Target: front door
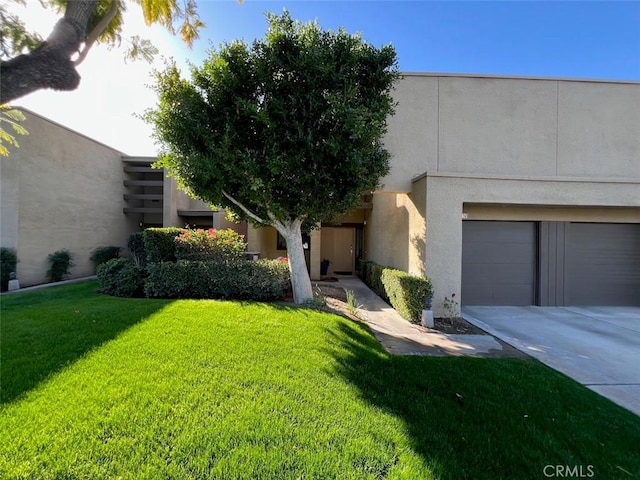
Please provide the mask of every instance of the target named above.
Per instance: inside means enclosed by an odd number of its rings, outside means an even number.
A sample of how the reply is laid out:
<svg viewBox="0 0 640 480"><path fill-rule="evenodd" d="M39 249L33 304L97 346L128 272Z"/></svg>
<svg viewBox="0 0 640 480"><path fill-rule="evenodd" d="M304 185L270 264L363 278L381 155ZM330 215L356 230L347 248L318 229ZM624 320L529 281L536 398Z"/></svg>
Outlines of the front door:
<svg viewBox="0 0 640 480"><path fill-rule="evenodd" d="M354 269L355 249L355 228L339 227L322 227L322 231L321 250L323 259L330 259L329 272L335 274L352 274Z"/></svg>

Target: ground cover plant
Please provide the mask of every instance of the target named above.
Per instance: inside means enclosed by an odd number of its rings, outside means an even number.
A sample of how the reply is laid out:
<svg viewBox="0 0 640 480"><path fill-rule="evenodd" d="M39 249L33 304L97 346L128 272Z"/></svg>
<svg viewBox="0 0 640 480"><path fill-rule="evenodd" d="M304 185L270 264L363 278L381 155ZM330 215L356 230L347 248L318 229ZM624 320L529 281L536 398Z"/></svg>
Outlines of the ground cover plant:
<svg viewBox="0 0 640 480"><path fill-rule="evenodd" d="M632 479L640 475L640 418L533 360L458 358L396 357L386 354L363 325L332 314L286 305L205 300L161 300L112 297L96 294L96 281L2 297L2 391L0 411L0 479L92 478L179 479L208 478L305 478L514 479L543 478L545 465L580 465L599 479Z"/></svg>

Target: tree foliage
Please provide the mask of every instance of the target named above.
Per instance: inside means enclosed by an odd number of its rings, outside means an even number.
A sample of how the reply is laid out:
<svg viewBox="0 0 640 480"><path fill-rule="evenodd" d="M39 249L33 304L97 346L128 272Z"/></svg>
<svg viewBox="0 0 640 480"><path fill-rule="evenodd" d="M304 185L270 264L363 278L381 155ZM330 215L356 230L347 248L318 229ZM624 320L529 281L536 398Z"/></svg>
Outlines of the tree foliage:
<svg viewBox="0 0 640 480"><path fill-rule="evenodd" d="M62 16L48 37L44 39L37 33L29 32L22 21L6 5L0 5L0 90L0 103L6 103L39 89L50 88L57 90L74 90L78 86L80 78L75 68L82 62L94 44L118 45L122 42L123 14L127 5L126 0L39 0L43 6L57 10ZM196 0L129 0L142 8L146 24L158 23L174 34L179 33L189 47L198 36L198 31L206 25L198 17ZM130 46L125 58L144 58L148 60L158 51L149 41L134 35L128 42ZM25 6L27 0L9 0Z"/></svg>
<svg viewBox="0 0 640 480"><path fill-rule="evenodd" d="M382 143L387 118L395 110L391 90L398 75L395 49L390 46L374 48L357 35L348 34L345 30L323 31L318 24L294 21L286 11L282 16L267 14L269 27L265 38L249 45L243 41L234 41L212 51L202 66L192 68L190 80L183 79L174 63L156 75L155 88L159 97L158 107L145 113L145 119L154 125L156 136L163 150L158 165L167 169L187 192L212 204L220 204L259 225L273 225L284 235L290 251L302 224L310 226L333 214L347 212L358 204L361 194L376 189L380 178L389 171L388 154ZM289 251L295 293L296 256Z"/></svg>
<svg viewBox="0 0 640 480"><path fill-rule="evenodd" d="M6 105L0 105L0 156L9 156L9 151L5 145L5 143L17 148L19 145L14 135L28 135L27 130L19 123L24 121L25 117L23 113ZM10 132L4 129L5 123L11 128Z"/></svg>

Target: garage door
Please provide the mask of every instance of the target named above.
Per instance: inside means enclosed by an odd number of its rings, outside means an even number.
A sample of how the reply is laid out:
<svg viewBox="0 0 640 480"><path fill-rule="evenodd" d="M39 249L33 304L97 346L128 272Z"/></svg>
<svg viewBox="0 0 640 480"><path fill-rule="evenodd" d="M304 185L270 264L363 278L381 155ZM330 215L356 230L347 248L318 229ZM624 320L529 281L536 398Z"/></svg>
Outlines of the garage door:
<svg viewBox="0 0 640 480"><path fill-rule="evenodd" d="M568 223L565 230L564 295L564 305L601 305L640 306L640 224L614 224Z"/></svg>
<svg viewBox="0 0 640 480"><path fill-rule="evenodd" d="M462 273L462 300L464 305L531 305L535 304L537 233L536 222L468 221L463 221Z"/></svg>

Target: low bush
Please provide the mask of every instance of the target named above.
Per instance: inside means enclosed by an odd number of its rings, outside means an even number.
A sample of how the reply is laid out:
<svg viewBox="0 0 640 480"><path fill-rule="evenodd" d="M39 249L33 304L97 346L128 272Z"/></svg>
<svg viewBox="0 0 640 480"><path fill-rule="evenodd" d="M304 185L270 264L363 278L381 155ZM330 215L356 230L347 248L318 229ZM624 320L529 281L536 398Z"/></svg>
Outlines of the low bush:
<svg viewBox="0 0 640 480"><path fill-rule="evenodd" d="M144 287L144 270L140 268L131 260L123 258L116 258L108 261L98 266L97 273L99 284L99 291L109 295L121 297L134 297L143 295Z"/></svg>
<svg viewBox="0 0 640 480"><path fill-rule="evenodd" d="M143 232L135 232L128 237L127 247L133 261L138 267L143 268L146 266L146 253L144 241Z"/></svg>
<svg viewBox="0 0 640 480"><path fill-rule="evenodd" d="M121 248L116 246L101 246L93 250L91 254L90 259L95 265L97 267L102 264L112 259L119 257Z"/></svg>
<svg viewBox="0 0 640 480"><path fill-rule="evenodd" d="M8 283L10 279L10 273L16 271L17 261L17 255L15 250L10 248L4 247L0 247L0 288L3 292L8 289Z"/></svg>
<svg viewBox="0 0 640 480"><path fill-rule="evenodd" d="M211 228L207 230L199 229L193 230L184 229L175 239L176 245L176 258L179 260L233 262L243 259L245 257L246 243L243 236L231 229L219 230Z"/></svg>
<svg viewBox="0 0 640 480"><path fill-rule="evenodd" d="M433 289L430 280L426 278L409 275L408 273L397 270L387 268L382 271L382 282L390 302L396 311L405 319L418 323L420 320L422 311L425 306L425 297L433 298Z"/></svg>
<svg viewBox="0 0 640 480"><path fill-rule="evenodd" d="M72 259L73 255L68 250L64 249L55 252L47 257L50 265L47 275L51 282L57 282L62 280L69 274L69 270L74 266Z"/></svg>
<svg viewBox="0 0 640 480"><path fill-rule="evenodd" d="M387 268L370 261L363 260L361 263L362 270L361 271L361 278L369 287L383 299L388 302L389 298L382 282L382 274L384 269Z"/></svg>
<svg viewBox="0 0 640 480"><path fill-rule="evenodd" d="M174 262L177 260L176 255L176 243L175 238L184 230L176 227L166 227L164 228L146 228L143 233L144 246L146 253L146 260L148 263L169 262Z"/></svg>
<svg viewBox="0 0 640 480"><path fill-rule="evenodd" d="M433 298L433 288L431 282L428 278L415 276L402 271L382 266L370 261L362 261L360 274L363 280L368 286L382 298L389 302L402 317L413 322L419 322L426 298Z"/></svg>
<svg viewBox="0 0 640 480"><path fill-rule="evenodd" d="M274 300L283 298L289 288L290 280L288 264L283 262L271 260L245 261L231 263L225 262L214 262L186 261L182 260L175 263L167 262L148 264L148 276L145 283L145 294L149 297L172 298L215 298L265 300Z"/></svg>

